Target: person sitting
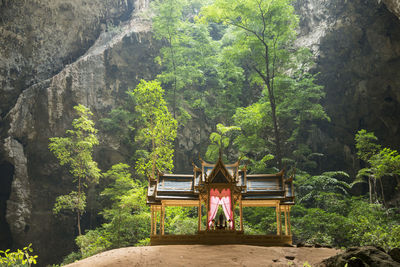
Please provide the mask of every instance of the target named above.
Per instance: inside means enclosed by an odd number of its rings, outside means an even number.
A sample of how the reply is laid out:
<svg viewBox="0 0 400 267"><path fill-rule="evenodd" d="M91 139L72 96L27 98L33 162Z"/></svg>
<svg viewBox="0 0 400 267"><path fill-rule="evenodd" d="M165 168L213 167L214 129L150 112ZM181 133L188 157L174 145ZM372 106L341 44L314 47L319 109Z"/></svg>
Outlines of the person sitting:
<svg viewBox="0 0 400 267"><path fill-rule="evenodd" d="M215 224L215 219L213 219L212 222L211 226L211 230L215 230L216 225Z"/></svg>

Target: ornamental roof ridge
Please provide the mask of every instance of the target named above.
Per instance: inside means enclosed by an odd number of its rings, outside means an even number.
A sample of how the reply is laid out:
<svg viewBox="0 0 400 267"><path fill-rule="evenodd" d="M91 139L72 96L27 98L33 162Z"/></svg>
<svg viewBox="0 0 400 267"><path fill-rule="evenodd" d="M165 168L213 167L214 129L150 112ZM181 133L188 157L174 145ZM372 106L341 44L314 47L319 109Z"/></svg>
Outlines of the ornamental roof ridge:
<svg viewBox="0 0 400 267"><path fill-rule="evenodd" d="M223 178L224 177L226 181L226 183L233 183L235 182L232 176L227 169L224 163L223 162L221 157L219 157L213 168L211 172L207 177L206 180L206 182L211 183L218 183L223 181ZM220 173L224 176L222 177L218 174Z"/></svg>

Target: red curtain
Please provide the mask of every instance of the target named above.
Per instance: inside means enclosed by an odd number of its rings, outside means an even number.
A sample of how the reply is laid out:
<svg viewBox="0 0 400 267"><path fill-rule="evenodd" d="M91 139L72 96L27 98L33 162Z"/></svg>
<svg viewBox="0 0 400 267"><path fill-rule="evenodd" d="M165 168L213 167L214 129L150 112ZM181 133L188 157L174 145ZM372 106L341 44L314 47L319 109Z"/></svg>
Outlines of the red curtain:
<svg viewBox="0 0 400 267"><path fill-rule="evenodd" d="M210 203L209 214L208 219L209 217L208 226L210 227L212 223L212 220L215 218L218 208L219 205L222 205L226 220L230 220L230 224L231 230L233 227L233 215L231 199L231 192L229 188L225 189L223 189L220 193L217 188L216 190L215 188L210 190Z"/></svg>

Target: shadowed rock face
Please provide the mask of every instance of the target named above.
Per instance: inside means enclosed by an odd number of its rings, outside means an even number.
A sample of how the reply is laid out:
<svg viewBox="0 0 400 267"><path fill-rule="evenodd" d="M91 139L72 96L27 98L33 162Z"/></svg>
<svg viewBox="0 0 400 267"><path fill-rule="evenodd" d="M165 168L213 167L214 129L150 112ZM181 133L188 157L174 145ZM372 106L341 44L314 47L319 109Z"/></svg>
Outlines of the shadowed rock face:
<svg viewBox="0 0 400 267"><path fill-rule="evenodd" d="M400 19L400 2L396 0L384 0L381 2L384 2L389 10L392 12Z"/></svg>
<svg viewBox="0 0 400 267"><path fill-rule="evenodd" d="M79 103L86 105L95 113L95 119L102 117L125 97L125 91L136 86L140 79L153 79L159 70L153 59L158 53L159 44L153 40L149 21L137 12L147 7L147 1L142 0L118 1L19 1L0 1L0 138L0 185L6 185L0 188L0 231L8 234L9 238L0 237L0 246L22 247L33 241L34 250L40 253L40 264L55 263L73 249L73 239L76 234L74 216L54 216L51 212L56 196L71 191L71 178L66 168L60 168L54 157L48 150L48 137L62 136L69 127L74 116L72 107ZM400 21L382 5L374 1L298 0L296 6L301 18L298 45L310 47L316 55L317 63L315 71L322 72L318 81L326 87L325 106L332 121L330 125L321 123L322 130L316 130L308 141L312 146L328 155L322 162L325 169L346 169L354 172L358 164L354 156L353 138L356 131L361 128L375 131L378 137L387 144L400 145L398 123L396 119L400 114L400 76L397 72L400 68ZM211 129L193 120L178 133L176 164L178 171L190 171L190 161L197 158L199 149L207 140ZM100 135L101 143L94 155L102 167L107 167L128 157L126 149L110 136ZM83 219L83 228L95 224L97 218L90 211L92 203ZM122 21L119 27L111 27L110 22L117 24Z"/></svg>
<svg viewBox="0 0 400 267"><path fill-rule="evenodd" d="M60 36L59 46L62 51L57 50L52 41L41 49L43 53L56 54L50 62L58 66L58 74L41 72L28 78L36 83L26 88L11 88L15 83L9 79L10 88L1 88L13 92L18 91L18 98L14 102L12 94L2 94L1 103L6 108L12 107L1 121L2 125L1 131L2 143L0 151L0 164L10 171L1 173L1 179L8 182L8 190L4 190L0 208L2 233L10 232L13 238L1 239L1 246L23 247L32 241L35 250L40 256L40 264L59 261L66 253L73 250L73 240L76 235L74 226L76 222L72 216L53 217L52 208L56 196L71 191L71 178L66 168L60 168L54 157L48 150L48 137L65 135L65 130L70 128L74 114L73 106L79 103L89 106L96 115L105 114L119 102L128 87L134 88L141 78L150 79L158 72L153 60L158 50L151 37L149 21L133 16L118 27L103 33L98 37L95 31L100 29L101 24L98 20L98 29L91 29L92 43L97 38L96 42L89 47L79 43L69 46L68 23L59 26L66 31L64 39ZM111 10L120 16L133 10L132 3L122 1L126 5L119 7L122 3L113 7L111 3L119 1L101 1L97 7L91 6L93 15L107 19L112 19ZM115 147L105 158L101 158L102 162L124 160L123 148ZM74 53L76 44L77 53L83 55L67 66L62 61L63 53ZM32 68L42 69L47 63L43 62L31 55ZM77 28L87 27L86 20L79 21L76 17ZM89 212L83 223L89 224L93 221ZM36 30L45 32L46 27L40 24ZM105 145L99 147L99 151L110 144L106 139ZM47 39L58 38L56 32L54 37L45 35ZM74 18L80 14L72 12ZM5 44L4 49L10 49ZM52 31L46 34L52 35ZM70 30L75 33L76 29Z"/></svg>
<svg viewBox="0 0 400 267"><path fill-rule="evenodd" d="M346 266L362 266L395 266L399 266L399 262L394 261L387 253L375 247L369 246L364 247L357 247L348 249L342 253L324 260L323 260L319 266L329 267Z"/></svg>
<svg viewBox="0 0 400 267"><path fill-rule="evenodd" d="M0 93L2 97L0 104L0 116L3 117L11 109L20 93L31 85L51 77L60 71L65 65L74 61L92 45L99 35L102 29L108 24L128 18L134 7L134 1L130 0L124 1L94 0L66 1L62 0L48 1L29 1L19 0L11 1L5 0L0 2L0 54L2 59L0 63Z"/></svg>
<svg viewBox="0 0 400 267"><path fill-rule="evenodd" d="M316 64L315 71L320 73L318 82L325 86L326 95L324 105L333 122L320 124L322 131L317 131L311 135L309 142L330 157L325 157L322 162L326 169L344 169L354 175L359 163L355 156L354 141L354 135L360 129L364 128L375 133L384 144L396 148L400 145L400 141L397 137L400 130L397 120L400 114L400 75L396 74L400 67L400 21L381 4L376 1L328 1L300 0L295 4L300 16L300 23L301 27L299 45L310 47L316 56Z"/></svg>

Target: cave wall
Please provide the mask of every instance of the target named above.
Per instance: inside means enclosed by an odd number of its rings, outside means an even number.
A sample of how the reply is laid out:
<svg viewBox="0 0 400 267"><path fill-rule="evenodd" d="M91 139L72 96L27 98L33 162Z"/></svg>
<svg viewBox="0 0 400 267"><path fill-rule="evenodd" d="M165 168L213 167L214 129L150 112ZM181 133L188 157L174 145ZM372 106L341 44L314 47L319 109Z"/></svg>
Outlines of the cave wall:
<svg viewBox="0 0 400 267"><path fill-rule="evenodd" d="M300 16L300 37L297 45L308 46L313 50L317 63L314 71L320 73L318 82L325 87L326 97L323 104L331 119L331 123L322 123L319 131L312 134L309 143L326 155L321 163L325 169L348 171L353 177L360 164L355 155L354 136L358 130L363 129L375 132L381 143L394 149L398 149L400 145L400 131L398 119L400 112L400 20L388 10L386 6L378 1L340 1L300 0L295 3Z"/></svg>
<svg viewBox="0 0 400 267"><path fill-rule="evenodd" d="M128 19L134 7L134 0L119 0L115 1L107 0L83 0L75 1L55 0L49 1L1 0L0 5L0 55L2 59L0 63L0 93L2 97L0 104L0 116L4 117L15 103L20 93L31 85L51 77L60 71L67 64L73 62L80 56L84 54L97 38L102 30L109 24Z"/></svg>
<svg viewBox="0 0 400 267"><path fill-rule="evenodd" d="M400 2L396 0L382 0L383 3L385 3L386 7L400 19Z"/></svg>
<svg viewBox="0 0 400 267"><path fill-rule="evenodd" d="M72 189L68 169L60 168L54 157L48 150L48 137L63 135L70 126L74 115L72 107L79 103L86 105L94 112L96 120L102 117L120 102L128 88L134 88L142 78L151 80L159 71L159 67L154 63L160 44L152 38L150 23L146 16L147 0L117 1L67 1L55 0L48 3L40 1L4 1L0 1L0 96L0 135L1 139L0 154L1 187L0 194L0 229L8 233L8 238L0 238L0 246L22 247L33 241L34 250L40 254L40 264L55 263L73 249L73 239L76 233L74 218L70 216L54 216L51 212L55 197ZM298 45L310 47L314 53L317 64L314 71L320 72L319 83L325 86L326 96L324 104L332 121L329 125L321 122L320 129L311 135L309 142L317 150L324 152L323 169L344 169L354 174L359 164L354 155L354 135L357 130L363 128L374 131L384 144L399 148L399 124L396 120L400 114L400 59L400 21L396 16L396 1L384 1L387 6L377 1L313 0L298 0L295 5L301 18ZM177 172L191 171L191 161L197 159L201 147L207 140L211 130L194 114L194 119L178 132L176 159ZM129 156L121 145L111 137L103 134L95 155L101 166L109 166ZM89 223L87 217L83 223Z"/></svg>
<svg viewBox="0 0 400 267"><path fill-rule="evenodd" d="M57 65L57 71L35 75L26 79L25 88L17 88L15 81L9 80L2 83L11 86L1 90L8 90L11 94L2 94L1 104L8 113L1 119L1 136L0 159L2 184L8 185L8 189L1 190L0 228L6 233L10 233L9 238L0 239L1 247L21 248L32 242L34 250L40 257L40 265L59 262L65 255L74 249L74 241L76 230L74 217L65 215L53 216L52 209L56 196L71 191L71 177L66 168L61 168L52 154L48 150L49 137L64 135L66 130L70 128L74 115L73 106L79 103L89 106L95 115L95 120L103 116L120 102L125 91L136 86L142 78L151 80L158 71L158 67L153 60L158 53L159 47L152 38L149 22L141 12L148 4L144 1L131 2L127 1L99 1L98 5L92 1L90 5L91 12L86 16L80 11L72 12L75 23L66 22L59 26L60 36L51 32L45 33L47 40L61 38L55 45L53 41L45 42L40 49L49 54L48 62L35 59L33 55L23 55L33 62L29 73L37 73L31 69L53 68ZM102 16L106 20L114 17L108 12L116 12L118 7L121 20L125 13L130 13L125 21L121 21L119 27L104 28L102 33L98 30L104 26L100 20L88 31L93 38L91 45L85 46L79 40L69 46L69 32L76 34L77 28L86 28L91 14L97 19ZM111 164L124 159L127 155L123 154L124 150L119 143L107 136L103 135L95 157L104 165ZM74 55L78 56L69 64L63 62L63 54ZM83 227L90 223L89 218L91 214L85 214L83 220ZM46 27L38 23L36 31L46 32ZM4 41L2 49L10 49L10 44ZM97 156L103 150L107 150L106 157ZM58 1L57 3L68 5L69 1ZM17 64L12 66L26 68L22 61L22 67ZM44 17L43 11L37 13ZM13 78L6 74L8 79ZM61 50L55 47L60 46Z"/></svg>

